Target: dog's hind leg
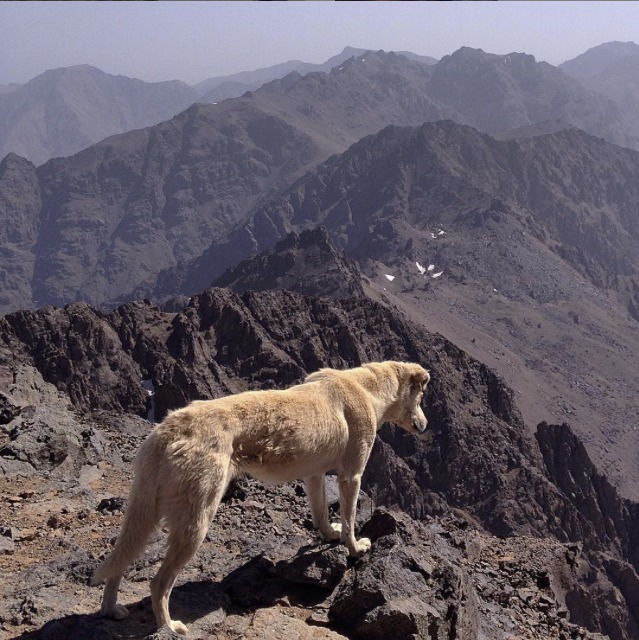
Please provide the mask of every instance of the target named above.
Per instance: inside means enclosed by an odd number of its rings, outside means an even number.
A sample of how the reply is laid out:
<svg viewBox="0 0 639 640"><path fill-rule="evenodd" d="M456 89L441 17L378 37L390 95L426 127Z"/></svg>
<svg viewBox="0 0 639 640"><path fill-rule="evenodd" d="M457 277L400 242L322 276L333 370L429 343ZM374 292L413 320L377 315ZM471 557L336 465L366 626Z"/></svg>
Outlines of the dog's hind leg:
<svg viewBox="0 0 639 640"><path fill-rule="evenodd" d="M159 518L156 500L157 494L156 471L145 463L141 455L136 463L137 467L136 476L126 509L123 525L113 550L96 571L92 579L92 584L98 584L105 581L101 610L101 615L120 620L128 616L127 608L117 603L118 590L125 569L142 551L149 536L155 528ZM150 450L153 446L153 442L150 438L143 446L141 452Z"/></svg>
<svg viewBox="0 0 639 640"><path fill-rule="evenodd" d="M167 553L158 572L151 582L151 591L152 603L158 628L167 625L174 631L185 636L188 632L186 625L177 620L171 620L168 605L171 592L180 571L195 554L205 537L210 521L217 511L228 482L228 460L223 464L215 464L215 467L206 471L215 479L210 492L205 491L199 482L191 487L185 486L190 492L181 496L182 500L175 500L174 507L166 518L169 531ZM199 495L206 496L199 499Z"/></svg>
<svg viewBox="0 0 639 640"><path fill-rule="evenodd" d="M326 498L325 479L324 474L309 476L304 478L308 499L314 525L327 540L339 540L341 535L341 525L338 523L330 524L328 514L328 507Z"/></svg>
<svg viewBox="0 0 639 640"><path fill-rule="evenodd" d="M141 519L140 514L137 510L139 499L139 494L130 501L122 529L114 550L103 566L99 570L104 576L105 584L100 612L102 616L120 620L126 618L129 614L126 607L117 603L118 591L125 568L142 550L150 534L155 528L157 520L155 513L151 513ZM98 574L94 580L100 579Z"/></svg>

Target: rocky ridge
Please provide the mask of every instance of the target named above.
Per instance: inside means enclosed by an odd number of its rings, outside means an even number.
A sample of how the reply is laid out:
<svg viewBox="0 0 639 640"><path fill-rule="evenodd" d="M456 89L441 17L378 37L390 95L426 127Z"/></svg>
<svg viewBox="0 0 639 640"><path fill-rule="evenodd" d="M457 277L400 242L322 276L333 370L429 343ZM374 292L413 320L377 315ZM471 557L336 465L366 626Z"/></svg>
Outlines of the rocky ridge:
<svg viewBox="0 0 639 640"><path fill-rule="evenodd" d="M356 262L349 258L334 246L326 229L321 227L298 234L294 232L278 243L270 250L249 258L230 268L214 282L212 286L228 288L240 294L248 290L259 291L278 289L284 289L311 296L327 296L337 298L364 297L363 276Z"/></svg>
<svg viewBox="0 0 639 640"><path fill-rule="evenodd" d="M205 549L183 578L176 604L201 633L259 633L252 624L281 624L302 633L337 633L352 637L382 637L388 625L399 625L406 637L487 637L586 638L575 623L620 640L639 637L633 597L636 581L637 505L619 497L598 473L569 427L539 425L537 441L529 439L512 392L497 375L440 336L433 335L369 298L335 300L296 295L286 291L248 292L240 296L225 289L210 289L174 312L144 302L125 304L107 315L82 304L7 315L0 323L0 356L4 382L2 462L3 512L13 587L3 595L4 630L25 631L25 637L74 637L96 627L106 637L120 627L85 616L96 608L100 593L85 586L105 543L115 534L133 451L150 426L143 419L153 409L157 417L189 401L246 389L289 385L321 366L351 367L364 361L394 358L418 361L429 367L434 378L425 403L431 438L423 442L388 426L382 430L366 473L360 515L376 543L370 557L351 568L338 547L299 549L313 541L303 523L308 514L294 485L283 491L286 506L278 507L278 490L267 491L252 482L232 489L229 499L240 519L225 520L225 507L211 529ZM152 630L146 585L161 548L156 545L129 576L124 598L135 603L133 633L142 638ZM281 583L310 583L310 602L297 601L301 591ZM68 413L62 436L48 421L59 422L56 405ZM69 589L75 590L74 606L58 596ZM44 388L49 400L44 414L37 396ZM32 387L31 397L22 401L14 394ZM257 538L250 526L277 534ZM245 614L258 608L261 614L250 623ZM195 597L206 609L189 612ZM214 582L202 582L202 570ZM246 586L260 584L258 594ZM273 580L257 579L275 572Z"/></svg>

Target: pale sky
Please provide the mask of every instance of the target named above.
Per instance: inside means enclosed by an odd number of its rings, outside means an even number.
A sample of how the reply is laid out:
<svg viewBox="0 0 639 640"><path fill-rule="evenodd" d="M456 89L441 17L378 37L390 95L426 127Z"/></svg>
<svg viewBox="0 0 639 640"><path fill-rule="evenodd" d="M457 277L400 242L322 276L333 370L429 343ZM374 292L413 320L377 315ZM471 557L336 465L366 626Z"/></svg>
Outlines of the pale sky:
<svg viewBox="0 0 639 640"><path fill-rule="evenodd" d="M492 53L524 52L556 65L606 41L633 41L639 44L639 2L594 1L582 2L528 1L452 2L341 2L314 1L252 2L179 1L129 2L0 2L0 84L24 83L48 69L88 63L112 74L121 74L151 82L177 78L191 84L210 78L269 66L294 59L316 63L323 62L347 46L385 51L402 50L440 58L466 45Z"/></svg>

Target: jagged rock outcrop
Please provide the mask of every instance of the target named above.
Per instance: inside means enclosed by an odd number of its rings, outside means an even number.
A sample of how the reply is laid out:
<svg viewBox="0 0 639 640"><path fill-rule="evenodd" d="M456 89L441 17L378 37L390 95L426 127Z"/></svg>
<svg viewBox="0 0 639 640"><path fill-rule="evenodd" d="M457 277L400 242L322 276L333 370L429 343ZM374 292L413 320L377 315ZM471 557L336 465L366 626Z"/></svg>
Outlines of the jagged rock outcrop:
<svg viewBox="0 0 639 640"><path fill-rule="evenodd" d="M139 369L127 354L122 351L121 341L114 328L106 321L104 316L85 304L77 303L62 309L50 307L38 312L26 311L8 315L0 321L3 325L3 337L13 356L5 358L8 367L13 359L25 361L39 370L46 381L54 384L68 395L72 402L80 409L127 409L133 413L144 414L146 405L146 392L142 389Z"/></svg>
<svg viewBox="0 0 639 640"><path fill-rule="evenodd" d="M303 231L299 234L293 232L270 250L241 262L228 270L214 282L212 286L229 288L240 294L248 290L260 291L278 289L284 289L311 296L326 296L338 298L364 297L363 276L357 264L334 246L326 229L320 227L312 230Z"/></svg>

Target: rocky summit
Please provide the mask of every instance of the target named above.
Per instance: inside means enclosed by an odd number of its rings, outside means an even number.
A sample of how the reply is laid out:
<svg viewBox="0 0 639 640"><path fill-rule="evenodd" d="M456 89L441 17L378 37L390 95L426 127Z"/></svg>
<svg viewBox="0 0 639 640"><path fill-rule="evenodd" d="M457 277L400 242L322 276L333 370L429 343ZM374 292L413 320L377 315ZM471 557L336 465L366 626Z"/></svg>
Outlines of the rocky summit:
<svg viewBox="0 0 639 640"><path fill-rule="evenodd" d="M430 434L422 441L388 425L382 428L366 471L358 512L360 532L373 540L372 552L356 562L347 558L343 547L320 542L312 529L301 482L270 489L248 479L232 484L198 556L181 575L172 602L176 615L191 625L193 637L362 638L402 638L610 638L622 640L639 637L636 611L638 506L618 494L591 462L585 449L568 425L539 424L535 438L529 437L512 391L497 374L439 335L429 333L400 313L366 297L320 298L279 290L242 293L212 288L182 303L175 300L161 308L148 302L128 303L106 314L83 304L9 314L0 321L1 440L0 446L3 583L0 604L0 628L10 638L169 637L166 629L155 631L148 584L163 554L162 531L124 577L122 597L132 613L126 622L97 618L101 589L88 587L89 577L114 540L128 493L133 455L155 420L193 399L215 397L239 390L288 386L321 366L348 367L372 360L399 359L421 362L431 370L432 382L424 402ZM332 513L338 509L335 478L326 480Z"/></svg>

